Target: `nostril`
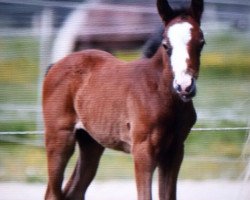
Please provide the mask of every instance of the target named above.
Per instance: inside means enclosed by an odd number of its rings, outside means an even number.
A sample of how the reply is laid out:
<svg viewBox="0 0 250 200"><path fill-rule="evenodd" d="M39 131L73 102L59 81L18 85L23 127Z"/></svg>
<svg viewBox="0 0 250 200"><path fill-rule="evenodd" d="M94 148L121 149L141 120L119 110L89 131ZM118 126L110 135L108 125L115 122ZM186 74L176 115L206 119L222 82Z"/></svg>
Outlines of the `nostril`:
<svg viewBox="0 0 250 200"><path fill-rule="evenodd" d="M192 78L191 83L187 88L186 86L185 92L190 93L193 91L195 85L195 81L194 78Z"/></svg>
<svg viewBox="0 0 250 200"><path fill-rule="evenodd" d="M185 92L190 93L192 88L192 85L188 86L185 90Z"/></svg>
<svg viewBox="0 0 250 200"><path fill-rule="evenodd" d="M177 84L176 85L176 90L177 92L181 92L182 90L181 85Z"/></svg>

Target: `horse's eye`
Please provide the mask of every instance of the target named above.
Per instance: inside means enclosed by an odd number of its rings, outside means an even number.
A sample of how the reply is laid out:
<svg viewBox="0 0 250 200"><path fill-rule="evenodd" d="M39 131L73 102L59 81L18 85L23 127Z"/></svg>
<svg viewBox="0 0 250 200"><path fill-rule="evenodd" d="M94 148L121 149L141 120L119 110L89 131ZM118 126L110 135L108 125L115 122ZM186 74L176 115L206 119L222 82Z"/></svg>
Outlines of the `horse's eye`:
<svg viewBox="0 0 250 200"><path fill-rule="evenodd" d="M172 55L172 47L168 47L166 50L169 57L170 56Z"/></svg>
<svg viewBox="0 0 250 200"><path fill-rule="evenodd" d="M163 41L162 44L166 51L169 57L170 56L172 55L172 47L169 45L171 44L169 44L165 41Z"/></svg>

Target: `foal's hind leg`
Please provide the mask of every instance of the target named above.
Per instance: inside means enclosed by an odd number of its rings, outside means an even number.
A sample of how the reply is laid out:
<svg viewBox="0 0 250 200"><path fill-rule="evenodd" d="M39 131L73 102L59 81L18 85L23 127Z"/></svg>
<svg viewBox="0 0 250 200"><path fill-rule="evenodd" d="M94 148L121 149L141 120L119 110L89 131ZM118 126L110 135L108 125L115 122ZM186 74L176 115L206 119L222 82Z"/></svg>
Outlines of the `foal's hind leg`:
<svg viewBox="0 0 250 200"><path fill-rule="evenodd" d="M80 154L74 171L64 191L64 196L65 196L67 200L70 200L85 199L85 194L88 187L95 175L98 167L99 161L104 150L104 147L103 147L94 140L88 133L83 130L78 130L76 133L76 137L79 144Z"/></svg>

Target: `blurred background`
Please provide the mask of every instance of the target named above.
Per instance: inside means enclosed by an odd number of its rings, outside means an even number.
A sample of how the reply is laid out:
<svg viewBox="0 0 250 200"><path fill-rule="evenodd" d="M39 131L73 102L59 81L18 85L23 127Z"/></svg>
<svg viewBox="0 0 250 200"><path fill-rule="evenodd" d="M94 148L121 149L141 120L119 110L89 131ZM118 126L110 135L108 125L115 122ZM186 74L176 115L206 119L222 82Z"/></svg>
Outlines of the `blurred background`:
<svg viewBox="0 0 250 200"><path fill-rule="evenodd" d="M157 13L154 0L64 0L0 0L0 183L46 183L46 160L43 139L43 128L41 108L41 86L45 71L48 66L71 52L89 48L96 48L108 51L120 58L127 61L141 57L144 44L150 36L154 34L161 25L161 21ZM240 184L236 191L237 195L243 195L243 190L250 191L250 60L250 0L205 0L205 12L203 16L202 27L205 33L206 43L202 56L200 77L198 81L198 94L194 101L198 115L198 121L186 142L186 153L179 177L181 181L190 180L201 182L212 181L221 186L220 181L235 182ZM115 151L107 150L102 158L97 177L98 182L113 181L129 181L133 179L133 164L130 156ZM173 0L169 3L174 7L182 5L190 5L188 0ZM71 161L67 174L70 174L75 162L76 156ZM234 198L243 200L250 199L250 194L247 195Z"/></svg>

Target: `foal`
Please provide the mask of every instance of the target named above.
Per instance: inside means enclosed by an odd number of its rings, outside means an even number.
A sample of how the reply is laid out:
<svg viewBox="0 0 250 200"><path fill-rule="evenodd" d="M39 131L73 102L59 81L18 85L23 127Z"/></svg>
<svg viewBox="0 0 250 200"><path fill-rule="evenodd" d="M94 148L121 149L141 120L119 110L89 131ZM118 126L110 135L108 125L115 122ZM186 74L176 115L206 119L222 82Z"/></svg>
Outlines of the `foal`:
<svg viewBox="0 0 250 200"><path fill-rule="evenodd" d="M176 200L176 185L178 173L183 158L184 148L184 141L196 120L196 115L191 98L196 94L196 80L198 76L200 61L200 54L205 41L200 26L200 21L203 10L203 0L192 0L190 8L178 10L173 10L166 0L157 0L157 7L165 26L162 44L152 58L146 58L128 63L119 60L106 52L95 50L87 50L71 54L52 66L45 77L43 88L43 108L46 136L46 144L49 176L46 196L46 200L77 200L84 199L85 193L89 185L95 176L100 158L105 148L109 148L131 153L133 157L138 195L138 200L152 200L151 188L153 171L158 167L159 173L159 200ZM62 186L64 171L68 161L73 153L77 141L79 145L80 153L74 172L63 190Z"/></svg>

